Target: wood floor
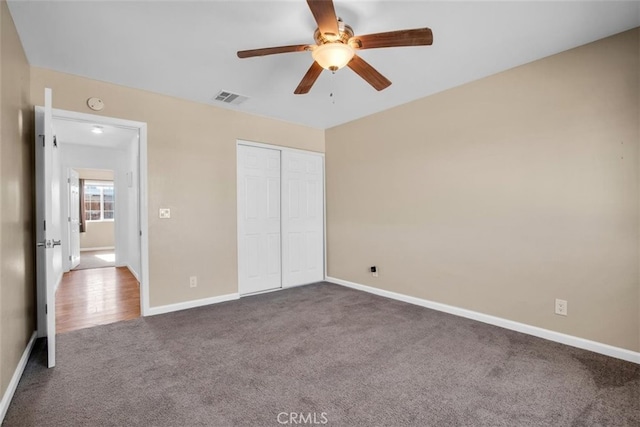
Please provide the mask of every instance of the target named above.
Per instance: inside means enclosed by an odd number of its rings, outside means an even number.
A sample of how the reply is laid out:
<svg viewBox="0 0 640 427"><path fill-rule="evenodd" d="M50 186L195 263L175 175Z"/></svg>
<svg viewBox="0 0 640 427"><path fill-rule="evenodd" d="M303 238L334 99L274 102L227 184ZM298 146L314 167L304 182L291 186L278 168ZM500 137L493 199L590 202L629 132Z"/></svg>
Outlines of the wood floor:
<svg viewBox="0 0 640 427"><path fill-rule="evenodd" d="M139 283L126 267L110 267L104 268L78 270L65 273L56 294L56 332L61 333L114 322L133 319L140 316L140 300Z"/></svg>

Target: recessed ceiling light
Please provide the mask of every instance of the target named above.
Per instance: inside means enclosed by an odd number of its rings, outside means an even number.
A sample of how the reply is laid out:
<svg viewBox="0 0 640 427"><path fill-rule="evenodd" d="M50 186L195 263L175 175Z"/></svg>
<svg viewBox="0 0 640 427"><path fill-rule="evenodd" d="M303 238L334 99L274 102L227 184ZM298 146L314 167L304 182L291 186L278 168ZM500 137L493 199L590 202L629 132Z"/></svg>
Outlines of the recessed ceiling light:
<svg viewBox="0 0 640 427"><path fill-rule="evenodd" d="M102 134L103 132L103 128L104 127L95 125L96 126L93 126L92 132L96 134Z"/></svg>

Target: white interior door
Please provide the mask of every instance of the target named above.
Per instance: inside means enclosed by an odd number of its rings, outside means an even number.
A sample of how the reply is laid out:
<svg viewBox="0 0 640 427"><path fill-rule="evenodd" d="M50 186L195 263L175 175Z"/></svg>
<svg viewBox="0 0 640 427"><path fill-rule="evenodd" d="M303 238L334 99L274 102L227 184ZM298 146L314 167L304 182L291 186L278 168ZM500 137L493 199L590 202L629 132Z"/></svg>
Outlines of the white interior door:
<svg viewBox="0 0 640 427"><path fill-rule="evenodd" d="M324 186L323 157L318 155L287 151L282 151L282 231L283 287L287 287L317 282L324 280Z"/></svg>
<svg viewBox="0 0 640 427"><path fill-rule="evenodd" d="M79 176L78 172L70 168L68 185L69 189L69 214L68 218L69 226L69 253L70 269L76 268L80 262L80 248L79 225L80 214L79 185Z"/></svg>
<svg viewBox="0 0 640 427"><path fill-rule="evenodd" d="M60 163L53 129L52 110L52 92L48 87L45 91L45 106L36 109L36 239L36 263L38 319L38 336L47 336L48 364L49 368L55 366L55 291L62 277L62 255L60 237L61 233L60 202Z"/></svg>
<svg viewBox="0 0 640 427"><path fill-rule="evenodd" d="M238 238L239 294L244 295L282 287L281 270L280 198L280 150L238 145Z"/></svg>

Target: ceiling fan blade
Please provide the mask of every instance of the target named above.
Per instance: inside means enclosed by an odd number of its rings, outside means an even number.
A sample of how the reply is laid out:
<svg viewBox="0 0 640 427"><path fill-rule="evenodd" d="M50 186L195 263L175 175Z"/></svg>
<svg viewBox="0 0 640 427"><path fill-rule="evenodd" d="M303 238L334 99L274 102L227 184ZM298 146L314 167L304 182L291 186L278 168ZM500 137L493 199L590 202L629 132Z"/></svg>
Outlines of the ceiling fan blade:
<svg viewBox="0 0 640 427"><path fill-rule="evenodd" d="M390 81L369 64L356 54L348 64L349 69L350 68L375 88L376 90L380 91L391 85L391 81Z"/></svg>
<svg viewBox="0 0 640 427"><path fill-rule="evenodd" d="M431 29L427 28L421 28L419 29L401 30L389 32L372 34L359 36L355 36L350 39L350 44L356 48L365 49L391 47L416 46L431 45L433 42L433 35Z"/></svg>
<svg viewBox="0 0 640 427"><path fill-rule="evenodd" d="M237 56L240 58L245 58L268 55L284 53L304 51L308 49L309 45L291 45L287 46L284 46L265 48L256 49L240 51L237 52Z"/></svg>
<svg viewBox="0 0 640 427"><path fill-rule="evenodd" d="M332 0L307 0L308 5L318 25L318 27L321 33L325 34L329 33L338 36L339 34L339 30L337 18Z"/></svg>
<svg viewBox="0 0 640 427"><path fill-rule="evenodd" d="M323 69L315 60L311 66L294 92L294 94L304 94L308 93L315 82L323 70Z"/></svg>

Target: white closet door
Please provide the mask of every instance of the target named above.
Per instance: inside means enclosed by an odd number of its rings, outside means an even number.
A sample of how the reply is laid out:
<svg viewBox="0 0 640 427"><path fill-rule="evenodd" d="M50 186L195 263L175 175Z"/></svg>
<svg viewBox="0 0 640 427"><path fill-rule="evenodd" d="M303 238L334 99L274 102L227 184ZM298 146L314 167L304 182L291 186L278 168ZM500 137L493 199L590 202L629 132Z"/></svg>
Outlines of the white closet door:
<svg viewBox="0 0 640 427"><path fill-rule="evenodd" d="M282 287L281 274L280 195L280 151L276 150L238 145L238 251L239 273L239 294L244 295Z"/></svg>
<svg viewBox="0 0 640 427"><path fill-rule="evenodd" d="M324 212L323 157L318 155L295 152L283 151L282 156L282 226L283 240L282 244L283 272L282 283L284 287L288 287L322 281L324 277Z"/></svg>

